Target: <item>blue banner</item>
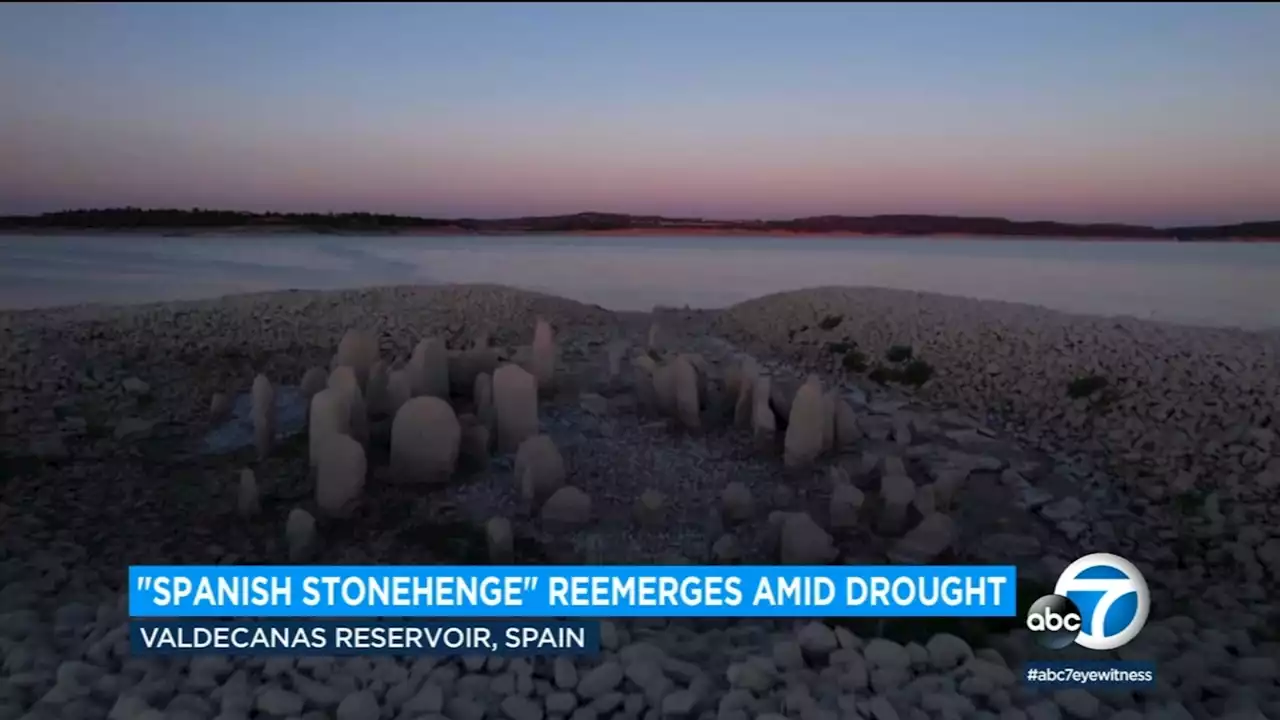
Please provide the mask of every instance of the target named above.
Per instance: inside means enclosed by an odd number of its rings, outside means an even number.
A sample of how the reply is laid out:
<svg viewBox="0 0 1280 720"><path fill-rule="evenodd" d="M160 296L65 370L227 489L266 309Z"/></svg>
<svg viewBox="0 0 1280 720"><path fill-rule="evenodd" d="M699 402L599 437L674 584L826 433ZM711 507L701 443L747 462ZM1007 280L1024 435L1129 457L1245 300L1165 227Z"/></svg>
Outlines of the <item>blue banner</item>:
<svg viewBox="0 0 1280 720"><path fill-rule="evenodd" d="M513 566L132 566L129 570L129 608L131 617L314 618L392 617L477 618L701 617L1009 617L1015 616L1016 567L1010 566Z"/></svg>
<svg viewBox="0 0 1280 720"><path fill-rule="evenodd" d="M246 656L463 655L487 654L506 656L593 655L600 651L599 622L488 622L466 621L434 622L410 620L390 621L291 621L181 620L157 621L131 620L130 627L131 653L136 656L217 654Z"/></svg>

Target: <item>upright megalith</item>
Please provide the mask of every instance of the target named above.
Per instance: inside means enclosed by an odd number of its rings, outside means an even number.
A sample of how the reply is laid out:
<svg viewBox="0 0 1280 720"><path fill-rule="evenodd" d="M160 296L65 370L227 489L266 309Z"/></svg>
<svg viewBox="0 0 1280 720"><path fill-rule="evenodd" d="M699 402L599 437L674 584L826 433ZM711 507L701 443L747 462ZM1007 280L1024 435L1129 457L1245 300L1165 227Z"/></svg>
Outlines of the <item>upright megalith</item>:
<svg viewBox="0 0 1280 720"><path fill-rule="evenodd" d="M391 471L393 478L405 482L436 484L449 481L456 467L461 443L461 426L451 406L439 397L416 397L399 409L392 423L391 444Z"/></svg>
<svg viewBox="0 0 1280 720"><path fill-rule="evenodd" d="M902 531L906 522L908 509L916 498L916 487L913 480L904 470L900 471L895 467L882 474L880 489L881 506L880 511L880 531L889 534L894 534ZM886 458L886 468L896 465L901 467L901 462L889 463L890 458Z"/></svg>
<svg viewBox="0 0 1280 720"><path fill-rule="evenodd" d="M250 518L260 513L260 496L255 474L251 469L245 468L240 471L237 492L237 512L241 518Z"/></svg>
<svg viewBox="0 0 1280 720"><path fill-rule="evenodd" d="M360 496L364 486L367 469L366 457L363 446L351 437L344 435L335 435L321 448L316 476L315 493L317 507L326 517L341 518L349 516Z"/></svg>
<svg viewBox="0 0 1280 720"><path fill-rule="evenodd" d="M493 401L499 449L503 452L515 452L524 440L538 433L538 416L537 412L538 394L537 383L535 377L516 364L506 364L496 370L493 377Z"/></svg>
<svg viewBox="0 0 1280 720"><path fill-rule="evenodd" d="M677 419L686 430L696 432L701 430L701 420L699 390L699 376L689 356L680 355L671 364L673 378L674 402Z"/></svg>
<svg viewBox="0 0 1280 720"><path fill-rule="evenodd" d="M658 410L666 417L675 417L677 409L676 380L676 371L673 363L663 363L657 366L653 374L653 387Z"/></svg>
<svg viewBox="0 0 1280 720"><path fill-rule="evenodd" d="M489 428L483 425L472 415L464 415L459 418L462 433L461 435L459 456L461 464L471 471L482 471L488 467L491 442L491 432Z"/></svg>
<svg viewBox="0 0 1280 720"><path fill-rule="evenodd" d="M385 362L379 359L371 367L366 385L365 398L368 413L371 417L389 414L389 371Z"/></svg>
<svg viewBox="0 0 1280 720"><path fill-rule="evenodd" d="M622 368L622 361L626 358L627 354L630 349L630 343L625 339L618 339L609 343L606 350L607 360L608 377L611 382L617 380L621 374Z"/></svg>
<svg viewBox="0 0 1280 720"><path fill-rule="evenodd" d="M259 374L255 378L251 391L251 409L256 451L259 459L265 459L269 454L274 443L276 428L276 414L275 391L270 381L263 375Z"/></svg>
<svg viewBox="0 0 1280 720"><path fill-rule="evenodd" d="M591 514L591 500L589 495L580 489L572 486L564 486L556 491L541 505L540 516L543 523L551 527L564 528L579 526L589 522Z"/></svg>
<svg viewBox="0 0 1280 720"><path fill-rule="evenodd" d="M328 388L345 396L347 406L349 410L348 434L359 443L364 444L368 443L368 410L353 367L339 364L330 374L328 381Z"/></svg>
<svg viewBox="0 0 1280 720"><path fill-rule="evenodd" d="M349 329L340 340L334 359L334 367L346 366L351 368L362 391L367 388L367 382L373 366L379 359L378 338L373 332L361 329Z"/></svg>
<svg viewBox="0 0 1280 720"><path fill-rule="evenodd" d="M847 473L839 468L832 468L831 474L832 484L832 491L829 503L829 526L834 530L847 530L857 527L859 516L865 503L865 496L863 492L851 483Z"/></svg>
<svg viewBox="0 0 1280 720"><path fill-rule="evenodd" d="M748 429L753 426L755 388L760 375L760 368L753 358L744 356L737 368L734 379L729 383L732 387L735 394L733 423L736 428Z"/></svg>
<svg viewBox="0 0 1280 720"><path fill-rule="evenodd" d="M212 395L210 403L209 415L211 420L216 423L225 420L231 415L232 407L232 403L227 394L219 392Z"/></svg>
<svg viewBox="0 0 1280 720"><path fill-rule="evenodd" d="M531 348L531 369L540 389L549 389L554 383L557 358L557 350L551 325L543 318L539 317L536 322L533 342Z"/></svg>
<svg viewBox="0 0 1280 720"><path fill-rule="evenodd" d="M642 355L631 359L635 377L634 381L637 403L643 414L652 415L659 411L659 404L656 392L655 377L657 367L653 359L646 355Z"/></svg>
<svg viewBox="0 0 1280 720"><path fill-rule="evenodd" d="M308 559L315 548L316 540L316 522L314 517L303 508L294 508L289 514L286 520L285 534L290 562L298 562Z"/></svg>
<svg viewBox="0 0 1280 720"><path fill-rule="evenodd" d="M493 394L493 377L488 373L480 373L476 377L472 392L473 400L477 422L491 433L495 430L495 414Z"/></svg>
<svg viewBox="0 0 1280 720"><path fill-rule="evenodd" d="M449 360L448 351L444 341L437 338L428 338L419 342L415 348L406 367L409 374L413 397L436 397L448 401L450 385L449 376Z"/></svg>
<svg viewBox="0 0 1280 720"><path fill-rule="evenodd" d="M479 375L486 373L490 374L500 365L500 356L494 351L486 349L451 352L449 356L449 372L450 390L453 395L462 397L469 396L473 393L476 379Z"/></svg>
<svg viewBox="0 0 1280 720"><path fill-rule="evenodd" d="M646 349L652 352L661 352L662 348L663 334L659 323L656 320L651 323L647 336L647 344Z"/></svg>
<svg viewBox="0 0 1280 720"><path fill-rule="evenodd" d="M836 425L837 399L835 390L830 390L823 395L823 437L822 452L829 453L836 449Z"/></svg>
<svg viewBox="0 0 1280 720"><path fill-rule="evenodd" d="M390 370L387 379L385 413L393 417L405 403L412 399L413 395L412 377L407 369Z"/></svg>
<svg viewBox="0 0 1280 720"><path fill-rule="evenodd" d="M514 562L514 535L511 523L506 517L493 517L485 525L486 542L489 561L494 564L510 564Z"/></svg>
<svg viewBox="0 0 1280 720"><path fill-rule="evenodd" d="M838 397L835 401L835 445L837 449L847 448L856 444L861 437L861 431L858 425L856 416L852 407L847 400Z"/></svg>
<svg viewBox="0 0 1280 720"><path fill-rule="evenodd" d="M305 402L309 403L317 393L326 388L329 374L330 373L323 368L315 366L308 369L304 374L300 382L300 393Z"/></svg>
<svg viewBox="0 0 1280 720"><path fill-rule="evenodd" d="M767 451L773 448L776 440L777 428L775 416L769 402L771 385L771 378L767 376L757 376L752 391L752 432L755 445L758 451Z"/></svg>
<svg viewBox="0 0 1280 720"><path fill-rule="evenodd" d="M803 468L813 463L823 451L828 421L828 410L832 409L824 397L820 379L816 376L810 376L797 392L791 404L790 413L784 440L784 463L789 468Z"/></svg>
<svg viewBox="0 0 1280 720"><path fill-rule="evenodd" d="M526 439L520 444L514 464L514 474L519 484L521 497L531 509L535 510L553 494L565 485L566 475L565 463L558 449L551 438L546 435L536 435Z"/></svg>
<svg viewBox="0 0 1280 720"><path fill-rule="evenodd" d="M337 389L327 388L317 393L313 398L310 406L308 432L310 465L314 468L318 465L321 450L332 437L338 435L350 435L351 404L349 394Z"/></svg>

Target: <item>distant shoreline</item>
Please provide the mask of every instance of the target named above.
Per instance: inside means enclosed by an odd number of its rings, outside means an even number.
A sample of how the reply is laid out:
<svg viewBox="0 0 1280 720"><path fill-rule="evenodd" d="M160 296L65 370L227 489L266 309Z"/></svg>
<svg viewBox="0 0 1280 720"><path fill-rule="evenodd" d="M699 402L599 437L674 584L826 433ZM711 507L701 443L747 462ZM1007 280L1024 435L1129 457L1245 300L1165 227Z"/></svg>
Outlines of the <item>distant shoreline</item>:
<svg viewBox="0 0 1280 720"><path fill-rule="evenodd" d="M34 227L30 228L0 228L0 237L9 236L53 237L77 235L180 238L249 236L435 237L471 236L476 237L596 236L609 237L775 237L853 239L893 238L907 240L912 239L973 238L1016 241L1047 241L1177 243L1280 243L1280 237L1212 237L1179 239L1170 237L1131 236L990 234L961 232L888 232L818 231L778 229L716 228L685 227L552 230L479 230L457 227L381 229L338 229L247 225L216 228L187 227L155 228Z"/></svg>

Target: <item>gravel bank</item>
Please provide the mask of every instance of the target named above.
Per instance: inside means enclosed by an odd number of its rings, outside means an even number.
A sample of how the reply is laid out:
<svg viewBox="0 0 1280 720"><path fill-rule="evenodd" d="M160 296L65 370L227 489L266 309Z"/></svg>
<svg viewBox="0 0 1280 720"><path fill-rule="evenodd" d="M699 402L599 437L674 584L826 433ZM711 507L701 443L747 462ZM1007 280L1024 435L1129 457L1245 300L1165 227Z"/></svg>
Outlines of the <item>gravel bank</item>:
<svg viewBox="0 0 1280 720"><path fill-rule="evenodd" d="M1265 486L1277 382L1274 337L1070 316L1027 307L881 290L824 289L766 297L719 312L661 310L650 314L619 314L557 298L489 285L264 294L125 308L78 308L1 314L0 490L0 718L213 717L545 719L770 718L1077 717L1280 717L1279 649L1272 619L1280 563L1274 497ZM1038 651L1012 624L809 626L787 622L619 622L608 627L606 656L577 664L468 658L433 661L146 660L128 658L120 583L127 564L285 562L283 519L294 507L312 507L304 437L285 437L267 460L257 461L250 447L212 456L205 449L211 395L245 393L257 372L288 389L312 366L326 366L345 330L358 326L376 331L384 359L404 359L420 337L435 335L463 348L485 333L506 357L518 358L540 315L555 326L562 359L558 392L541 403L540 422L564 455L569 481L592 497L592 522L575 532L551 530L523 512L507 455L437 491L386 483L385 452L370 448L371 479L354 518L321 526L318 563L484 561L477 525L495 514L513 519L519 561L712 562L727 535L745 562L775 557L764 516L772 509L802 510L827 526L834 467L872 497L891 458L921 486L963 466L966 482L953 510L957 541L939 560L1017 563L1030 579L1050 580L1066 561L1088 551L1116 551L1140 564L1155 595L1149 629L1120 655L1159 661L1160 683L1152 692L1041 692L1019 685L1018 664ZM608 378L605 347L620 338L641 354L656 320L663 350L700 353L719 382L735 350L750 350L783 385L817 369L856 411L861 437L808 472L784 474L778 454L756 452L748 432L719 425L694 437L637 408L636 375ZM844 370L829 343L854 343L874 365L891 345L908 344L937 370L920 390L881 385ZM878 530L868 523L833 535L840 561L882 562L899 537ZM714 511L730 481L745 484L759 505L752 522L729 526ZM263 514L245 521L234 513L235 480L242 467L253 467L263 492ZM1064 386L1083 373L1108 377L1116 397L1069 401ZM635 503L648 490L664 497L661 528L636 521Z"/></svg>

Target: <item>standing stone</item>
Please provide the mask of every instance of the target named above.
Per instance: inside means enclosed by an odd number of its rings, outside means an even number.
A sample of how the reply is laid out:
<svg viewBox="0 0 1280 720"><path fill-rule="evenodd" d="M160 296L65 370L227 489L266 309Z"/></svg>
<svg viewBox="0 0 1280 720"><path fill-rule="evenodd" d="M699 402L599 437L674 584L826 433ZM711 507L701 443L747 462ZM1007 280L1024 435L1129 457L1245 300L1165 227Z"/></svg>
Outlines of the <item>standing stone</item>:
<svg viewBox="0 0 1280 720"><path fill-rule="evenodd" d="M240 471L237 498L237 506L238 514L243 518L250 518L260 513L260 497L255 475L251 469L245 468Z"/></svg>
<svg viewBox="0 0 1280 720"><path fill-rule="evenodd" d="M314 395L309 412L309 456L311 467L317 467L321 448L334 435L350 435L350 396L339 390L327 388Z"/></svg>
<svg viewBox="0 0 1280 720"><path fill-rule="evenodd" d="M752 429L755 446L761 452L773 449L777 432L776 420L770 402L771 380L769 376L758 376L752 391Z"/></svg>
<svg viewBox="0 0 1280 720"><path fill-rule="evenodd" d="M837 399L835 403L835 440L837 448L845 448L855 445L862 435L858 426L856 416L852 407L847 400Z"/></svg>
<svg viewBox="0 0 1280 720"><path fill-rule="evenodd" d="M926 517L914 528L894 544L887 555L892 561L903 564L928 564L934 562L949 549L953 541L955 533L954 523L949 516L939 513L935 513Z"/></svg>
<svg viewBox="0 0 1280 720"><path fill-rule="evenodd" d="M506 517L493 517L485 525L486 533L487 549L490 562L494 564L510 564L514 562L514 541L511 523Z"/></svg>
<svg viewBox="0 0 1280 720"><path fill-rule="evenodd" d="M460 459L470 470L478 472L484 470L488 467L491 444L491 437L490 430L482 424L472 415L466 415L459 418L462 434L460 442Z"/></svg>
<svg viewBox="0 0 1280 720"><path fill-rule="evenodd" d="M389 372L385 362L379 359L371 367L366 385L365 397L368 414L372 416L379 416L389 414Z"/></svg>
<svg viewBox="0 0 1280 720"><path fill-rule="evenodd" d="M739 376L737 382L733 422L734 426L743 429L749 429L753 427L753 421L755 405L754 400L754 391L760 376L759 368L754 359L749 357L744 357L739 370Z"/></svg>
<svg viewBox="0 0 1280 720"><path fill-rule="evenodd" d="M565 484L566 472L564 461L557 447L549 435L538 435L527 438L519 447L514 466L514 474L520 484L521 497L534 511Z"/></svg>
<svg viewBox="0 0 1280 720"><path fill-rule="evenodd" d="M661 328L657 322L653 321L649 329L647 336L647 349L651 351L660 352L662 343Z"/></svg>
<svg viewBox="0 0 1280 720"><path fill-rule="evenodd" d="M300 382L300 393L305 402L309 402L317 393L326 388L329 374L324 368L318 367L311 367L304 374Z"/></svg>
<svg viewBox="0 0 1280 720"><path fill-rule="evenodd" d="M824 421L823 428L822 451L828 454L836 449L835 441L837 401L835 389L823 394L823 417Z"/></svg>
<svg viewBox="0 0 1280 720"><path fill-rule="evenodd" d="M349 329L340 340L334 360L335 367L346 366L352 368L360 388L364 391L367 387L368 379L374 363L378 361L378 338L371 331L356 329Z"/></svg>
<svg viewBox="0 0 1280 720"><path fill-rule="evenodd" d="M917 488L912 504L922 516L927 516L937 512L937 506L935 485L931 484L927 484Z"/></svg>
<svg viewBox="0 0 1280 720"><path fill-rule="evenodd" d="M608 376L611 381L616 381L621 373L622 362L630 348L630 343L624 339L619 339L611 342L607 348Z"/></svg>
<svg viewBox="0 0 1280 720"><path fill-rule="evenodd" d="M834 560L838 554L831 536L819 526L807 513L797 512L783 513L780 529L780 560L782 564L795 565L819 565L828 563Z"/></svg>
<svg viewBox="0 0 1280 720"><path fill-rule="evenodd" d="M544 319L539 317L536 322L533 342L531 350L531 369L540 389L550 388L554 382L557 356L557 350L554 340L554 334L550 324Z"/></svg>
<svg viewBox="0 0 1280 720"><path fill-rule="evenodd" d="M701 430L700 403L699 399L698 374L688 357L681 355L676 358L671 365L674 383L676 414L682 426L688 431L695 432Z"/></svg>
<svg viewBox="0 0 1280 720"><path fill-rule="evenodd" d="M232 408L232 404L230 398L224 393L214 393L211 398L210 407L210 417L213 422L220 422L230 416Z"/></svg>
<svg viewBox="0 0 1280 720"><path fill-rule="evenodd" d="M726 392L732 397L736 399L742 384L744 356L734 356L729 363L724 378Z"/></svg>
<svg viewBox="0 0 1280 720"><path fill-rule="evenodd" d="M515 452L524 440L538 433L538 416L537 412L538 392L535 377L516 364L507 364L497 369L493 377L493 400L499 447L502 452Z"/></svg>
<svg viewBox="0 0 1280 720"><path fill-rule="evenodd" d="M386 414L393 417L413 396L412 380L409 373L406 369L389 371L387 382L387 397Z"/></svg>
<svg viewBox="0 0 1280 720"><path fill-rule="evenodd" d="M435 397L445 400L449 399L449 368L447 347L443 341L437 338L427 338L417 344L406 367L409 374L413 397Z"/></svg>
<svg viewBox="0 0 1280 720"><path fill-rule="evenodd" d="M347 405L350 411L349 424L349 435L359 443L364 444L368 443L368 410L357 377L353 368L345 365L339 365L331 373L328 379L328 388L343 394L346 398Z"/></svg>
<svg viewBox="0 0 1280 720"><path fill-rule="evenodd" d="M300 508L294 508L287 517L285 532L290 562L297 562L307 559L314 548L316 532L316 523L314 518L311 514Z"/></svg>
<svg viewBox="0 0 1280 720"><path fill-rule="evenodd" d="M252 418L254 430L255 444L259 460L265 459L269 454L274 443L276 428L276 415L275 392L271 382L263 375L259 374L255 378L251 389L252 411Z"/></svg>
<svg viewBox="0 0 1280 720"><path fill-rule="evenodd" d="M450 393L455 396L473 397L476 378L482 373L492 373L497 367L499 363L499 356L495 352L488 350L482 351L469 351L450 353L448 360L449 370Z"/></svg>
<svg viewBox="0 0 1280 720"><path fill-rule="evenodd" d="M659 411L666 417L675 417L677 409L676 378L676 372L673 363L664 363L657 367L653 374L654 391Z"/></svg>
<svg viewBox="0 0 1280 720"><path fill-rule="evenodd" d="M591 508L591 501L589 496L581 489L571 486L564 486L551 495L542 506L540 514L543 522L559 526L574 526L586 524L590 520Z"/></svg>
<svg viewBox="0 0 1280 720"><path fill-rule="evenodd" d="M784 463L789 468L801 468L812 464L821 453L823 448L828 406L824 398L820 380L815 376L811 376L798 391L792 403L785 439Z"/></svg>
<svg viewBox="0 0 1280 720"><path fill-rule="evenodd" d="M447 482L455 470L460 446L461 428L453 409L442 399L432 396L414 398L402 407L393 419L391 442L391 472L394 477L402 481L434 484Z"/></svg>
<svg viewBox="0 0 1280 720"><path fill-rule="evenodd" d="M321 449L316 478L316 503L321 513L332 518L344 518L349 516L364 487L367 467L364 449L357 441L345 435L334 435Z"/></svg>
<svg viewBox="0 0 1280 720"><path fill-rule="evenodd" d="M948 466L935 471L934 476L935 480L933 484L934 492L934 502L936 509L944 511L950 509L960 488L970 473L970 469L966 467L952 467Z"/></svg>
<svg viewBox="0 0 1280 720"><path fill-rule="evenodd" d="M477 420L479 424L492 432L495 428L495 422L493 400L493 377L487 373L480 373L476 378L472 392Z"/></svg>
<svg viewBox="0 0 1280 720"><path fill-rule="evenodd" d="M844 530L856 527L858 518L865 501L865 497L861 490L846 481L834 485L830 501L830 526L834 529Z"/></svg>
<svg viewBox="0 0 1280 720"><path fill-rule="evenodd" d="M882 502L882 506L880 515L882 531L888 533L900 532L906 519L907 511L915 498L916 490L914 483L908 475L894 472L885 474L881 480L880 493Z"/></svg>
<svg viewBox="0 0 1280 720"><path fill-rule="evenodd" d="M659 406L655 386L656 365L652 359L645 354L632 359L637 404L644 415L651 416L659 411Z"/></svg>

